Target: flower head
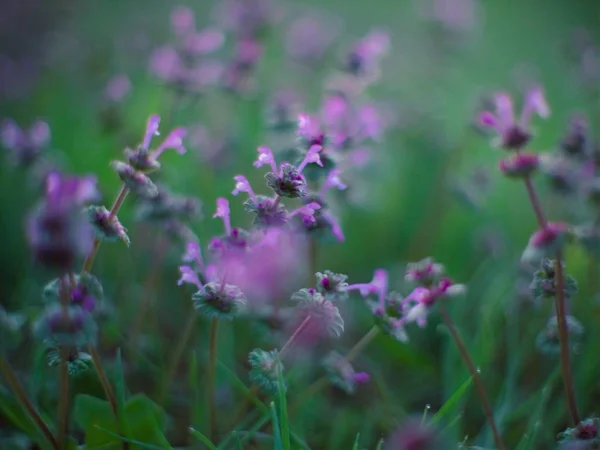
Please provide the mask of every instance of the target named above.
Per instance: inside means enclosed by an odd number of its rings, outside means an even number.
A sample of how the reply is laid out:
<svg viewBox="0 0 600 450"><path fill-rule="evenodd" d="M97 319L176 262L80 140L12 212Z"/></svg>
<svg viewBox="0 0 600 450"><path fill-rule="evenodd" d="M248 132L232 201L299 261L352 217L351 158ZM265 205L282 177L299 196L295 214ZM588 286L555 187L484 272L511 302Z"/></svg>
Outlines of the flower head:
<svg viewBox="0 0 600 450"><path fill-rule="evenodd" d="M102 240L112 242L119 240L121 240L127 245L131 244L126 230L120 222L117 216L112 214L103 206L91 206L87 208L88 218L96 233L96 237Z"/></svg>
<svg viewBox="0 0 600 450"><path fill-rule="evenodd" d="M231 320L239 314L246 306L246 297L238 286L227 284L222 281L218 282L214 281L206 284L200 288L198 292L192 296L195 308L210 318L216 318L222 320Z"/></svg>
<svg viewBox="0 0 600 450"><path fill-rule="evenodd" d="M184 265L179 267L180 277L177 283L180 286L185 283L195 285L198 289L202 289L203 286L196 271L189 266Z"/></svg>
<svg viewBox="0 0 600 450"><path fill-rule="evenodd" d="M232 192L233 195L237 196L239 193L244 192L248 193L250 199L256 202L256 196L249 182L245 176L241 175L238 175L233 178L236 182L235 188Z"/></svg>
<svg viewBox="0 0 600 450"><path fill-rule="evenodd" d="M244 204L245 211L255 214L253 225L261 227L280 227L285 225L288 221L288 212L278 199L273 198L261 195L259 195L248 199Z"/></svg>
<svg viewBox="0 0 600 450"><path fill-rule="evenodd" d="M48 306L40 318L34 323L33 328L34 335L42 341L49 341L59 346L72 347L84 346L95 343L97 336L97 327L91 315L83 309L77 306L69 306L66 310L57 303Z"/></svg>
<svg viewBox="0 0 600 450"><path fill-rule="evenodd" d="M530 176L539 167L540 159L538 155L530 153L519 153L500 161L499 168L504 175L515 178L525 178Z"/></svg>
<svg viewBox="0 0 600 450"><path fill-rule="evenodd" d="M182 259L184 262L191 263L195 264L199 271L204 271L205 267L201 249L199 243L195 241L191 241L186 244L186 249Z"/></svg>
<svg viewBox="0 0 600 450"><path fill-rule="evenodd" d="M319 272L315 274L317 283L315 289L327 299L334 301L344 301L348 298L347 285L348 287L347 276L343 274L338 274L327 270L323 273Z"/></svg>
<svg viewBox="0 0 600 450"><path fill-rule="evenodd" d="M500 138L500 144L503 148L511 150L518 150L525 146L529 141L531 137L531 133L529 130L530 121L534 113L543 118L549 117L550 111L541 88L535 87L527 93L520 118L516 119L514 113L512 98L506 93L500 93L495 95L495 113L488 111L484 111L479 117L479 121L482 126L486 126L494 129Z"/></svg>
<svg viewBox="0 0 600 450"><path fill-rule="evenodd" d="M278 174L279 172L272 151L269 147L262 146L257 148L259 154L257 160L253 163L254 167L259 168L265 165L270 165L273 173Z"/></svg>
<svg viewBox="0 0 600 450"><path fill-rule="evenodd" d="M105 94L106 98L112 102L118 103L124 99L131 90L131 82L128 76L124 74L119 74L110 78L105 88Z"/></svg>
<svg viewBox="0 0 600 450"><path fill-rule="evenodd" d="M569 228L567 224L563 223L548 223L544 228L535 232L531 237L526 248L523 253L522 257L522 261L536 263L545 257L551 257L566 244L569 238Z"/></svg>
<svg viewBox="0 0 600 450"><path fill-rule="evenodd" d="M232 230L231 225L230 212L229 203L227 199L221 197L217 199L217 209L214 215L213 214L213 218L221 218L223 221L226 235L230 235Z"/></svg>
<svg viewBox="0 0 600 450"><path fill-rule="evenodd" d="M358 385L367 383L370 379L369 373L361 372L356 372L350 363L341 354L331 351L326 357L323 362L327 377L330 383L339 388L348 394L353 394L356 390Z"/></svg>
<svg viewBox="0 0 600 450"><path fill-rule="evenodd" d="M252 382L259 386L262 391L269 394L276 394L279 390L279 373L283 371L283 365L279 357L277 350L267 351L260 349L256 349L249 353L248 359L251 367L250 374L250 378Z"/></svg>
<svg viewBox="0 0 600 450"><path fill-rule="evenodd" d="M48 123L42 120L38 120L32 124L28 130L24 130L15 122L11 120L5 120L0 127L0 140L4 148L10 152L15 165L27 167L35 163L40 156L44 148L48 146L50 139L50 129Z"/></svg>
<svg viewBox="0 0 600 450"><path fill-rule="evenodd" d="M112 168L116 171L123 183L134 193L143 198L151 199L159 195L159 191L157 187L147 175L128 164L120 161L113 161L111 164Z"/></svg>
<svg viewBox="0 0 600 450"><path fill-rule="evenodd" d="M305 177L299 172L297 168L287 163L283 163L280 168L280 173L272 172L267 173L265 177L268 186L278 195L282 197L295 198L307 196L306 184L307 185Z"/></svg>
<svg viewBox="0 0 600 450"><path fill-rule="evenodd" d="M317 332L324 331L332 337L338 337L344 332L344 322L338 309L330 300L326 300L323 295L312 288L307 289L305 288L298 291L292 295L291 300L295 302L300 313L303 318L310 317L309 327Z"/></svg>
<svg viewBox="0 0 600 450"><path fill-rule="evenodd" d="M415 263L409 263L407 266L405 276L406 281L420 284L425 286L429 286L438 281L440 276L444 273L445 269L443 265L435 262L432 258L426 258Z"/></svg>
<svg viewBox="0 0 600 450"><path fill-rule="evenodd" d="M77 306L88 312L93 312L98 304L103 300L104 295L102 285L96 277L84 271L83 273L74 275L74 284L69 286L70 298L70 304ZM60 277L45 285L43 292L44 301L49 304L58 303L61 297L60 292L62 283Z"/></svg>

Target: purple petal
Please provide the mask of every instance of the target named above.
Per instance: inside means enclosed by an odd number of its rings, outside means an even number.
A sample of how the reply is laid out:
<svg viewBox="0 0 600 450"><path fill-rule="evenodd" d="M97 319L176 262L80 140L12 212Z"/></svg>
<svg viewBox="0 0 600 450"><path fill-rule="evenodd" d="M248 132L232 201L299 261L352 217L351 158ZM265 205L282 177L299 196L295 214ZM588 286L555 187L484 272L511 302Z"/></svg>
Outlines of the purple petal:
<svg viewBox="0 0 600 450"><path fill-rule="evenodd" d="M155 135L159 135L158 129L160 122L160 116L156 115L151 115L147 121L146 129L143 140L141 145L143 149L148 149L150 145L151 140Z"/></svg>

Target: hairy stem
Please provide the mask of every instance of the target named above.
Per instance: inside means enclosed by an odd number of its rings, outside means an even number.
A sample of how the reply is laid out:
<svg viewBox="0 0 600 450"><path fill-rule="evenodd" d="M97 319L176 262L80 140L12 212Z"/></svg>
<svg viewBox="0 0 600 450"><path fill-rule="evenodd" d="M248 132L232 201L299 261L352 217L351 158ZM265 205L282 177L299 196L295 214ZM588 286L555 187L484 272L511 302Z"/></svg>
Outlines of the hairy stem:
<svg viewBox="0 0 600 450"><path fill-rule="evenodd" d="M168 371L162 386L159 398L159 403L163 403L168 395L169 389L186 348L195 328L197 320L197 314L193 311L189 316L183 332L179 340L178 344L173 353L172 359L169 365ZM212 327L211 332L212 334Z"/></svg>
<svg viewBox="0 0 600 450"><path fill-rule="evenodd" d="M468 369L472 379L475 384L486 418L492 430L494 440L498 450L506 450L496 425L492 408L485 389L479 376L479 372L476 368L462 339L455 328L451 319L444 307L440 308L442 318L455 342L460 354Z"/></svg>
<svg viewBox="0 0 600 450"><path fill-rule="evenodd" d="M210 327L209 348L208 386L209 398L209 436L211 441L214 441L216 437L216 414L215 391L215 378L217 353L218 319L216 318L212 318Z"/></svg>
<svg viewBox="0 0 600 450"><path fill-rule="evenodd" d="M110 404L116 419L118 411L118 405L117 401L116 396L109 381L104 368L99 354L96 347L91 344L88 349L90 353L95 369L98 375L99 380L104 392L106 397Z"/></svg>
<svg viewBox="0 0 600 450"><path fill-rule="evenodd" d="M85 260L83 265L82 272L90 272L92 268L97 254L102 242L97 236L94 240L93 245ZM127 196L129 190L126 185L123 185L109 212L109 220L115 217Z"/></svg>
<svg viewBox="0 0 600 450"><path fill-rule="evenodd" d="M282 347L278 355L280 360L286 352L290 349L292 345L306 328L310 322L312 316L308 315L301 323L298 327Z"/></svg>
<svg viewBox="0 0 600 450"><path fill-rule="evenodd" d="M573 425L577 425L580 420L577 406L570 360L569 349L569 339L566 318L566 311L564 289L564 276L562 263L563 259L562 253L559 249L555 256L555 265L556 269L555 278L556 287L555 306L559 336L560 354L560 362L565 394L570 415ZM547 221L543 212L539 198L530 177L525 178L525 184L531 204L535 213L539 227L544 230L547 226Z"/></svg>
<svg viewBox="0 0 600 450"><path fill-rule="evenodd" d="M579 424L580 420L576 399L570 361L568 327L567 328L564 288L564 277L562 263L562 254L559 250L556 255L556 262L555 266L556 274L556 290L555 305L559 337L561 366L561 370L564 383L565 394L569 411L573 425Z"/></svg>
<svg viewBox="0 0 600 450"><path fill-rule="evenodd" d="M35 407L27 395L16 374L7 359L2 355L0 355L0 372L4 378L9 387L24 409L41 432L45 438L54 450L61 450L52 433L37 411Z"/></svg>

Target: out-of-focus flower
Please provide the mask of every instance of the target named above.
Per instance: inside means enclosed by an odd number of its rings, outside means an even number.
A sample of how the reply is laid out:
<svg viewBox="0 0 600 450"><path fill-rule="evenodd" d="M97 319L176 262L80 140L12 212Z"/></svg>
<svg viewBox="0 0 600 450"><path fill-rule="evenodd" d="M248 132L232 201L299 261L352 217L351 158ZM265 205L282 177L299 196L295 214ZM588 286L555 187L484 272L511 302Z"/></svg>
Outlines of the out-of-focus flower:
<svg viewBox="0 0 600 450"><path fill-rule="evenodd" d="M225 0L220 2L215 12L216 17L224 27L241 37L256 37L263 32L265 28L271 24L278 18L272 0Z"/></svg>
<svg viewBox="0 0 600 450"><path fill-rule="evenodd" d="M355 43L347 55L344 64L344 69L353 75L360 76L377 76L379 71L379 63L383 56L388 52L390 44L390 38L387 32L380 30L374 30Z"/></svg>
<svg viewBox="0 0 600 450"><path fill-rule="evenodd" d="M348 297L347 289L348 283L346 282L347 276L343 274L338 274L327 270L323 273L319 272L315 274L317 284L316 285L316 290L320 293L327 299L333 301L345 301Z"/></svg>
<svg viewBox="0 0 600 450"><path fill-rule="evenodd" d="M415 263L408 263L405 273L405 280L412 283L417 283L423 286L431 286L439 281L441 276L445 273L445 269L443 265L434 261L432 258L426 258Z"/></svg>
<svg viewBox="0 0 600 450"><path fill-rule="evenodd" d="M108 100L116 103L120 102L127 96L131 89L131 82L128 76L124 74L120 74L112 77L108 82L105 88L105 95Z"/></svg>
<svg viewBox="0 0 600 450"><path fill-rule="evenodd" d="M595 417L591 417L582 421L574 427L567 429L559 435L559 445L561 450L590 450L600 445L600 439L599 432L600 420Z"/></svg>
<svg viewBox="0 0 600 450"><path fill-rule="evenodd" d="M323 365L326 370L328 381L348 394L353 394L356 390L358 385L367 383L370 379L369 374L364 372L356 372L352 366L343 356L336 352L332 352L323 360Z"/></svg>
<svg viewBox="0 0 600 450"><path fill-rule="evenodd" d="M85 272L73 276L74 285L69 286L69 303L79 307L88 312L93 312L98 304L102 301L104 296L102 286L98 279L89 273ZM62 284L61 279L57 278L45 286L43 293L43 297L46 303L50 304L59 302L61 298L61 294L60 289Z"/></svg>
<svg viewBox="0 0 600 450"><path fill-rule="evenodd" d="M75 347L90 345L95 343L97 336L97 327L91 315L80 307L74 306L70 306L65 309L55 303L47 308L39 319L34 323L33 327L34 335L41 341L48 341L58 346Z"/></svg>
<svg viewBox="0 0 600 450"><path fill-rule="evenodd" d="M12 160L17 166L28 167L35 163L41 155L43 150L48 146L50 139L50 129L47 123L42 120L38 120L31 125L29 129L25 130L21 129L17 123L11 120L5 120L0 127L0 137L3 147L10 152L10 156Z"/></svg>
<svg viewBox="0 0 600 450"><path fill-rule="evenodd" d="M316 16L302 16L291 23L288 29L286 37L286 50L288 55L295 61L313 67L322 62L333 43L337 35L339 28L331 18L326 22L322 19Z"/></svg>
<svg viewBox="0 0 600 450"><path fill-rule="evenodd" d="M290 299L295 302L300 315L299 320L303 321L310 317L305 333L313 337L324 337L328 335L332 337L338 337L344 332L344 321L337 307L329 300L312 288L298 290Z"/></svg>
<svg viewBox="0 0 600 450"><path fill-rule="evenodd" d="M567 224L563 223L548 223L544 229L539 230L532 235L522 256L522 261L535 263L539 262L542 258L551 257L567 243L569 236L569 228Z"/></svg>
<svg viewBox="0 0 600 450"><path fill-rule="evenodd" d="M530 122L534 113L543 118L550 116L550 110L546 102L543 91L540 87L534 87L527 93L520 116L517 120L514 115L514 111L512 99L509 94L505 93L496 94L495 99L495 114L489 111L485 111L479 115L479 120L482 125L492 128L496 131L500 139L499 145L508 150L518 150L524 147L529 141L532 136L530 128Z"/></svg>
<svg viewBox="0 0 600 450"><path fill-rule="evenodd" d="M548 321L545 327L538 335L536 339L536 346L542 353L556 355L560 353L560 335L556 316L552 316ZM576 318L570 315L566 315L565 319L566 323L566 327L569 337L568 341L571 351L576 351L581 342L584 332L584 327Z"/></svg>
<svg viewBox="0 0 600 450"><path fill-rule="evenodd" d="M424 6L422 13L424 17L440 25L447 30L456 33L467 33L474 29L477 22L477 3L473 0L432 0L431 5L424 2L419 2L419 4Z"/></svg>
<svg viewBox="0 0 600 450"><path fill-rule="evenodd" d="M540 158L538 154L520 152L520 153L510 156L500 161L499 166L501 172L508 177L519 178L526 178L532 175L537 169L540 163Z"/></svg>
<svg viewBox="0 0 600 450"><path fill-rule="evenodd" d="M43 265L63 271L67 271L71 269L78 256L84 255L91 245L93 232L81 209L84 203L98 199L95 176L80 177L62 175L57 172L51 172L46 179L46 190L44 198L29 218L27 225L27 237L35 258Z"/></svg>
<svg viewBox="0 0 600 450"><path fill-rule="evenodd" d="M384 441L383 450L448 450L456 448L456 444L454 440L445 436L433 425L423 421L421 418L414 417L406 420L387 438Z"/></svg>

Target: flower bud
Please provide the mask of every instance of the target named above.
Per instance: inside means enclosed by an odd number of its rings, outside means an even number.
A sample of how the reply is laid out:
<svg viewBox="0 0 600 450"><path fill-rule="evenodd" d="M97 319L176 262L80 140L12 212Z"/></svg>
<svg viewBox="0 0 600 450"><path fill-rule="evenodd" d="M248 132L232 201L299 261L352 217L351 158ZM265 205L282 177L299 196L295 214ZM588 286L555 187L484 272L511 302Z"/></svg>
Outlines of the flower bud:
<svg viewBox="0 0 600 450"><path fill-rule="evenodd" d="M280 170L281 175L271 172L267 173L265 177L268 186L278 195L282 197L293 198L303 197L307 195L306 184L306 179L295 167L287 163L282 163Z"/></svg>
<svg viewBox="0 0 600 450"><path fill-rule="evenodd" d="M111 216L110 211L103 206L91 206L87 208L89 220L95 231L96 235L100 240L112 242L119 240L122 240L129 247L130 241L125 229L121 224L117 216L113 215Z"/></svg>
<svg viewBox="0 0 600 450"><path fill-rule="evenodd" d="M325 369L327 378L330 383L348 394L353 394L359 384L363 384L369 381L369 375L363 372L355 372L352 366L343 356L336 352L331 351L323 361L323 365Z"/></svg>
<svg viewBox="0 0 600 450"><path fill-rule="evenodd" d="M198 292L193 295L194 307L200 311L208 317L223 320L232 320L244 310L246 306L246 298L243 292L237 286L215 282L211 282L203 286Z"/></svg>
<svg viewBox="0 0 600 450"><path fill-rule="evenodd" d="M113 161L111 164L112 168L116 171L123 183L133 192L143 198L152 198L158 195L158 189L149 177L142 172L137 170L130 165L120 161Z"/></svg>
<svg viewBox="0 0 600 450"><path fill-rule="evenodd" d="M278 392L279 388L278 379L279 372L284 370L283 365L278 356L278 350L268 351L260 349L256 349L249 353L249 362L251 366L250 374L250 380L258 386L263 392L270 394L274 394ZM285 391L288 386L283 386Z"/></svg>
<svg viewBox="0 0 600 450"><path fill-rule="evenodd" d="M502 173L508 177L517 178L525 178L530 176L539 166L539 156L535 154L525 153L517 153L519 154L512 155L500 162L499 167Z"/></svg>
<svg viewBox="0 0 600 450"><path fill-rule="evenodd" d="M346 281L348 277L343 274L338 274L327 270L323 273L318 272L315 274L317 282L316 287L317 292L323 295L327 300L334 301L345 301L348 297L348 293L345 288L349 285Z"/></svg>
<svg viewBox="0 0 600 450"><path fill-rule="evenodd" d="M97 338L97 327L91 315L80 307L74 306L69 306L66 310L60 305L55 303L46 308L41 317L34 323L33 328L34 335L41 341L47 341L59 347L76 347L89 345L95 343Z"/></svg>
<svg viewBox="0 0 600 450"><path fill-rule="evenodd" d="M332 337L338 337L344 332L344 322L338 308L330 301L325 299L322 294L318 293L315 289L309 288L310 289L303 288L292 295L291 300L296 302L298 309L303 317L311 316L311 328L316 328L317 331L321 330L326 332Z"/></svg>

